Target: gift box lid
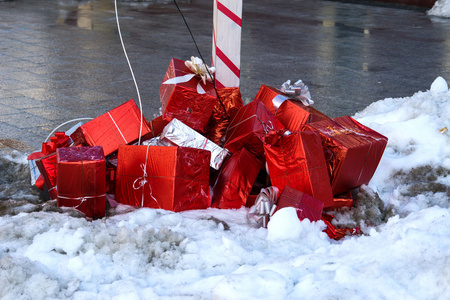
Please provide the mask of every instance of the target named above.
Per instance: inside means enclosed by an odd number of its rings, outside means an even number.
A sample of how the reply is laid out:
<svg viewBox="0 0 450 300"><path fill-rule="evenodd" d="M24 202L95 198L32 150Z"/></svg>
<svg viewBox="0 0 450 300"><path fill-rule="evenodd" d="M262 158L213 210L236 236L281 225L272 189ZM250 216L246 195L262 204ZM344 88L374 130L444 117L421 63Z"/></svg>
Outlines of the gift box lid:
<svg viewBox="0 0 450 300"><path fill-rule="evenodd" d="M57 148L57 163L64 162L69 162L92 161L104 161L105 159L102 146L94 146L90 147L79 147Z"/></svg>

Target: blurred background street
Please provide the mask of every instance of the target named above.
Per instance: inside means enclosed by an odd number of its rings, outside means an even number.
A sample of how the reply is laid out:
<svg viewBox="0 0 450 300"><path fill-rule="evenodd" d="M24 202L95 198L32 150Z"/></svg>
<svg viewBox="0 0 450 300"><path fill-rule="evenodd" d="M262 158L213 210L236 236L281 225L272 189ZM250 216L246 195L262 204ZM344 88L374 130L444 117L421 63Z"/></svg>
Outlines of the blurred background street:
<svg viewBox="0 0 450 300"><path fill-rule="evenodd" d="M441 76L450 81L450 19L427 16L425 8L383 4L371 2L357 3L329 1L244 0L241 58L241 92L245 103L253 99L262 83L278 88L284 81L301 79L309 86L315 108L332 117L354 114L379 99L411 96L414 92L427 90L436 77ZM114 12L114 2L110 0L75 1L31 0L0 1L0 145L28 151L38 149L47 136L57 125L75 118L96 117L130 99L139 99L120 43ZM159 110L159 87L171 58L187 59L198 54L187 29L173 2L156 0L144 2L118 2L118 10L123 39L140 89L144 115L150 121ZM213 0L178 0L179 4L207 63L211 64L212 22Z"/></svg>

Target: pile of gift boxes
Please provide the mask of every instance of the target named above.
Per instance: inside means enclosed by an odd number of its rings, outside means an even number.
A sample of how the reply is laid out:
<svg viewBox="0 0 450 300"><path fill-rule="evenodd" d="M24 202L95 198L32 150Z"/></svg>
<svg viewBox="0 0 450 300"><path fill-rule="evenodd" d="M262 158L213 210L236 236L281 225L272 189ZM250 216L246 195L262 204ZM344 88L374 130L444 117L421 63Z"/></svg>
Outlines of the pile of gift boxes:
<svg viewBox="0 0 450 300"><path fill-rule="evenodd" d="M327 234L337 239L340 231L331 226L331 217L325 211L353 205L351 190L369 182L377 167L387 143L387 138L347 116L332 119L302 101L306 86L292 86L294 95L263 84L252 102L244 105L238 88L215 88L212 83L194 75L182 60L172 59L160 88L161 115L148 122L132 99L86 123L80 125L69 134L58 132L43 144L42 151L31 154L29 158L35 185L61 206L73 207L83 212L90 218L103 218L107 201L135 206L178 211L209 208L236 209L249 206L249 219L262 226L266 226L272 214L282 207L294 206L300 219L322 220L330 225Z"/></svg>

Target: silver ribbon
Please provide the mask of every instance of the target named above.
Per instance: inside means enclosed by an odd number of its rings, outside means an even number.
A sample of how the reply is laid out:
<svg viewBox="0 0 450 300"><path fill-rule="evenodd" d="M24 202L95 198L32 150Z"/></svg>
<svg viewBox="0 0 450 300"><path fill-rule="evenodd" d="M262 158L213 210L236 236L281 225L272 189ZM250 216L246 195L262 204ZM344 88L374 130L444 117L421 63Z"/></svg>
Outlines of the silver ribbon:
<svg viewBox="0 0 450 300"><path fill-rule="evenodd" d="M192 56L190 62L189 60L185 61L186 68L187 66L192 73L193 74L188 74L181 76L175 77L167 80L162 84L174 84L187 82L196 76L199 76L201 79L197 85L197 92L200 94L204 94L206 93L201 85L201 81L205 86L207 81L212 82L212 75L215 71L215 67L209 67L205 64L203 62L200 58Z"/></svg>
<svg viewBox="0 0 450 300"><path fill-rule="evenodd" d="M314 102L311 98L311 97L308 86L301 81L303 80L298 80L293 84L292 85L290 80L288 80L282 84L279 90L286 94L291 98L288 99L292 99L300 101L306 106L308 106L314 104ZM281 99L277 99L277 97L276 97L272 100L277 102L276 104L274 101L274 106L278 109L281 104L284 100L280 102Z"/></svg>
<svg viewBox="0 0 450 300"><path fill-rule="evenodd" d="M259 227L263 227L266 228L270 218L275 211L276 207L276 202L278 198L279 191L277 187L272 186L270 187L261 189L261 190L255 201L255 203L249 210L247 217L248 221Z"/></svg>

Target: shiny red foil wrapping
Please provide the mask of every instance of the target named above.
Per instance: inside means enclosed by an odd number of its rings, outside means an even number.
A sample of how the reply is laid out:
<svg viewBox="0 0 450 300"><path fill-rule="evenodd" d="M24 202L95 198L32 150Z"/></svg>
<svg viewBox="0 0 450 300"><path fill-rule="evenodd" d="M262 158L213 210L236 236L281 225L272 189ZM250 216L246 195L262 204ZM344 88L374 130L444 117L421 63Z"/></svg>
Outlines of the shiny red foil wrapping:
<svg viewBox="0 0 450 300"><path fill-rule="evenodd" d="M142 116L142 133L141 130L141 112L133 100L129 100L123 104L104 114L80 126L71 136L76 145L91 146L102 146L106 157L118 150L118 145L129 144L139 139L139 135L141 131L141 136L147 135L150 131L148 124L144 116Z"/></svg>
<svg viewBox="0 0 450 300"><path fill-rule="evenodd" d="M222 88L216 89L219 97L216 103L208 125L207 133L206 135L208 139L219 145L222 139L225 135L228 127L231 121L243 105L243 103L239 87L230 87L226 88Z"/></svg>
<svg viewBox="0 0 450 300"><path fill-rule="evenodd" d="M115 198L119 203L135 206L140 206L170 210L175 212L194 209L204 209L210 206L209 183L209 176L211 152L206 150L185 147L167 146L156 146L122 145L119 147L116 180L116 191Z"/></svg>
<svg viewBox="0 0 450 300"><path fill-rule="evenodd" d="M55 200L57 199L56 185L57 177L57 164L56 153L46 156L40 158L36 160L36 164L44 180L45 186L49 193L50 199Z"/></svg>
<svg viewBox="0 0 450 300"><path fill-rule="evenodd" d="M328 236L330 238L335 240L339 240L346 236L357 235L361 235L362 233L359 227L351 228L336 228L332 223L333 218L334 220L334 216L329 214L323 213L321 219L325 224L328 227L322 232L325 232Z"/></svg>
<svg viewBox="0 0 450 300"><path fill-rule="evenodd" d="M295 132L287 136L282 136L277 143L272 145L266 144L264 146L269 174L273 186L275 186L282 192L285 186L289 186L297 190L310 195L324 203L324 208L333 206L334 205L331 187L320 136L317 132L311 131Z"/></svg>
<svg viewBox="0 0 450 300"><path fill-rule="evenodd" d="M58 206L73 207L85 213L87 217L96 218L101 218L105 216L106 190L106 162L101 145L94 147L79 147L59 148L56 153L57 159L57 202Z"/></svg>
<svg viewBox="0 0 450 300"><path fill-rule="evenodd" d="M284 129L283 125L278 121L275 117L262 102L256 99L240 109L231 122L227 130L224 147L233 153L244 147L249 151L260 159L264 159L264 153L263 140L266 135Z"/></svg>
<svg viewBox="0 0 450 300"><path fill-rule="evenodd" d="M255 98L256 99L260 99L269 109L284 126L287 129L293 132L296 131L300 131L303 124L329 119L329 117L312 107L303 105L300 101L294 99L286 100L278 107L275 106L273 102L274 98L278 96L288 98L290 97L279 90L272 87L264 85L261 86Z"/></svg>
<svg viewBox="0 0 450 300"><path fill-rule="evenodd" d="M344 116L338 118L321 121L304 125L303 130L317 130L321 136L325 155L331 180L331 184L334 195L338 195L346 192L363 184L368 184L374 173L378 165L388 141L386 137L365 126L348 116Z"/></svg>
<svg viewBox="0 0 450 300"><path fill-rule="evenodd" d="M244 148L241 149L228 158L225 163L221 168L220 173L213 189L212 207L223 208L221 209L238 208L246 205L246 202L252 188L254 182L262 166L262 162Z"/></svg>
<svg viewBox="0 0 450 300"><path fill-rule="evenodd" d="M348 207L353 207L353 197L351 192L349 190L348 192L335 196L334 197L334 206L335 208Z"/></svg>
<svg viewBox="0 0 450 300"><path fill-rule="evenodd" d="M185 65L183 60L172 58L169 65L159 90L161 106L163 112L162 117L165 121L170 121L174 118L176 118L193 129L203 133L215 106L217 97L213 84L208 82L200 84L206 93L201 95L197 91L197 84L201 81L200 77L196 76L187 82L172 84L163 84L166 80L192 73Z"/></svg>
<svg viewBox="0 0 450 300"><path fill-rule="evenodd" d="M322 213L324 205L322 201L288 186L286 186L283 190L278 199L276 203L277 207L276 211L282 208L287 207L294 207L296 210L300 221L306 218L313 222L321 220Z"/></svg>

